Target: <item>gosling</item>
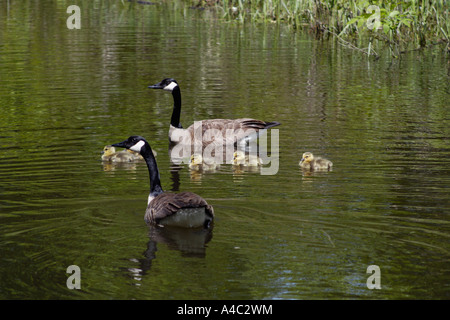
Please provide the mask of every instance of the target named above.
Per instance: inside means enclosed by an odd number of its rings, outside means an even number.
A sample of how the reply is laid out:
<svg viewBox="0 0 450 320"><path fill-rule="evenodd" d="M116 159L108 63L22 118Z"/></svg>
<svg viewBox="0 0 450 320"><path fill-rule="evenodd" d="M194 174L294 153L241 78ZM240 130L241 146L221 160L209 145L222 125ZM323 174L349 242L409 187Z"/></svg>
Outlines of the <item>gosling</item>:
<svg viewBox="0 0 450 320"><path fill-rule="evenodd" d="M256 155L250 154L246 155L245 152L241 151L235 151L233 155L233 164L236 165L249 166L254 167L259 166L263 164L261 158Z"/></svg>
<svg viewBox="0 0 450 320"><path fill-rule="evenodd" d="M124 150L116 152L116 150L114 146L113 146L108 145L104 147L101 158L103 162L111 162L115 163L122 162L120 163L133 162L143 160L143 158L140 154L130 150Z"/></svg>
<svg viewBox="0 0 450 320"><path fill-rule="evenodd" d="M189 164L189 168L194 171L213 171L219 168L220 166L219 164L215 163L213 159L208 159L208 161L204 160L201 154L192 154L190 158Z"/></svg>
<svg viewBox="0 0 450 320"><path fill-rule="evenodd" d="M333 163L329 160L319 157L314 157L314 155L310 152L307 152L303 153L302 158L299 164L302 169L310 171L331 170L332 168Z"/></svg>

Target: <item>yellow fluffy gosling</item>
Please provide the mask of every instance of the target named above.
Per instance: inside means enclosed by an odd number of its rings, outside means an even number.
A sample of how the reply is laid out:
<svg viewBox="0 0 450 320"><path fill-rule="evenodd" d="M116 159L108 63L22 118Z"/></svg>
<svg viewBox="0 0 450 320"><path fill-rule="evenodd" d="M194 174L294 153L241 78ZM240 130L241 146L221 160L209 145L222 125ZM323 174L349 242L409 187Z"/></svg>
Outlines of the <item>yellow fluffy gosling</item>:
<svg viewBox="0 0 450 320"><path fill-rule="evenodd" d="M235 151L233 157L233 164L235 165L250 166L259 166L263 164L262 161L257 155L249 154L246 155L245 152L241 151Z"/></svg>
<svg viewBox="0 0 450 320"><path fill-rule="evenodd" d="M314 171L327 170L331 170L332 168L333 163L329 160L319 157L314 157L314 155L310 152L307 152L303 153L301 161L299 163L300 167L305 170Z"/></svg>
<svg viewBox="0 0 450 320"><path fill-rule="evenodd" d="M104 147L101 158L103 162L115 162L113 163L122 162L133 162L143 160L143 158L140 154L128 149L120 151L116 151L115 147L113 146L108 145ZM155 156L156 156L156 152L153 152Z"/></svg>

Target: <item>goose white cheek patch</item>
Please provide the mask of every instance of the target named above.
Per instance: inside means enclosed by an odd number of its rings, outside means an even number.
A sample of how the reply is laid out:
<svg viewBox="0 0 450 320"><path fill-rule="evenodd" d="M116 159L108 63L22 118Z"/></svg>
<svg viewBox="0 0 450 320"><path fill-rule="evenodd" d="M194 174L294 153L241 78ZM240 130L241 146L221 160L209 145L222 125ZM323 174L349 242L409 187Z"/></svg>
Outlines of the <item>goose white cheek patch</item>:
<svg viewBox="0 0 450 320"><path fill-rule="evenodd" d="M133 146L129 148L131 150L139 153L143 145L145 144L144 141L140 141L134 145Z"/></svg>
<svg viewBox="0 0 450 320"><path fill-rule="evenodd" d="M177 87L177 83L173 82L170 83L170 84L165 87L164 86L164 90L171 91L176 87Z"/></svg>

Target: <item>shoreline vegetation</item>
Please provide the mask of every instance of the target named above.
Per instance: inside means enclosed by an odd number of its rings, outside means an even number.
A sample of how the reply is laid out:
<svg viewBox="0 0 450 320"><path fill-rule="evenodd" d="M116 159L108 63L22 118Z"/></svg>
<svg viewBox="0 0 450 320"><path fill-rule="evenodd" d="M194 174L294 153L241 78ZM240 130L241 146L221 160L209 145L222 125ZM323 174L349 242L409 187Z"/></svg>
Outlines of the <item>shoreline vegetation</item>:
<svg viewBox="0 0 450 320"><path fill-rule="evenodd" d="M320 39L326 39L335 38L343 45L377 59L380 57L374 48L388 48L391 55L395 58L406 52L437 46L450 53L450 0L411 0L395 1L391 0L383 1L353 0L235 0L185 0L192 8L213 10L226 21L270 23L282 23L287 25L295 31L302 30L310 32Z"/></svg>

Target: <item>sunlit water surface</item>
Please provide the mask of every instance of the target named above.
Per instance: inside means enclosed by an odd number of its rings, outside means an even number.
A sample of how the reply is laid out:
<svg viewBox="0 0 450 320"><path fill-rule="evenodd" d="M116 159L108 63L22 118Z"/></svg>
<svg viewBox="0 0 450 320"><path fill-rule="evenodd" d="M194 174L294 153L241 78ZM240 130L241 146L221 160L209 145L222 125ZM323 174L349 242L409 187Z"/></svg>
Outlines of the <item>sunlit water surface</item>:
<svg viewBox="0 0 450 320"><path fill-rule="evenodd" d="M82 29L67 30L67 2L59 1L50 5L32 1L0 3L0 299L387 299L450 299L449 138L449 56L437 50L409 53L396 60L386 54L377 62L330 41L320 41L275 25L244 25L220 22L206 11L162 5L140 5L131 3L101 4L82 1ZM251 117L283 123L276 129L279 137L279 167L275 175L262 175L260 170L237 170L227 163L214 172L191 172L185 163L177 166L170 163L167 137L173 98L166 92L146 88L169 76L179 81L184 99L181 120L185 127L200 119ZM143 219L149 187L147 168L143 163L119 166L101 163L100 153L105 145L122 141L133 133L146 137L156 151L163 187L169 191L194 191L215 207L216 219L212 231L176 231L148 228ZM306 150L333 160L333 171L307 174L299 170L298 161ZM81 270L81 290L68 290L66 267L77 264ZM367 288L369 265L379 265L381 290Z"/></svg>

